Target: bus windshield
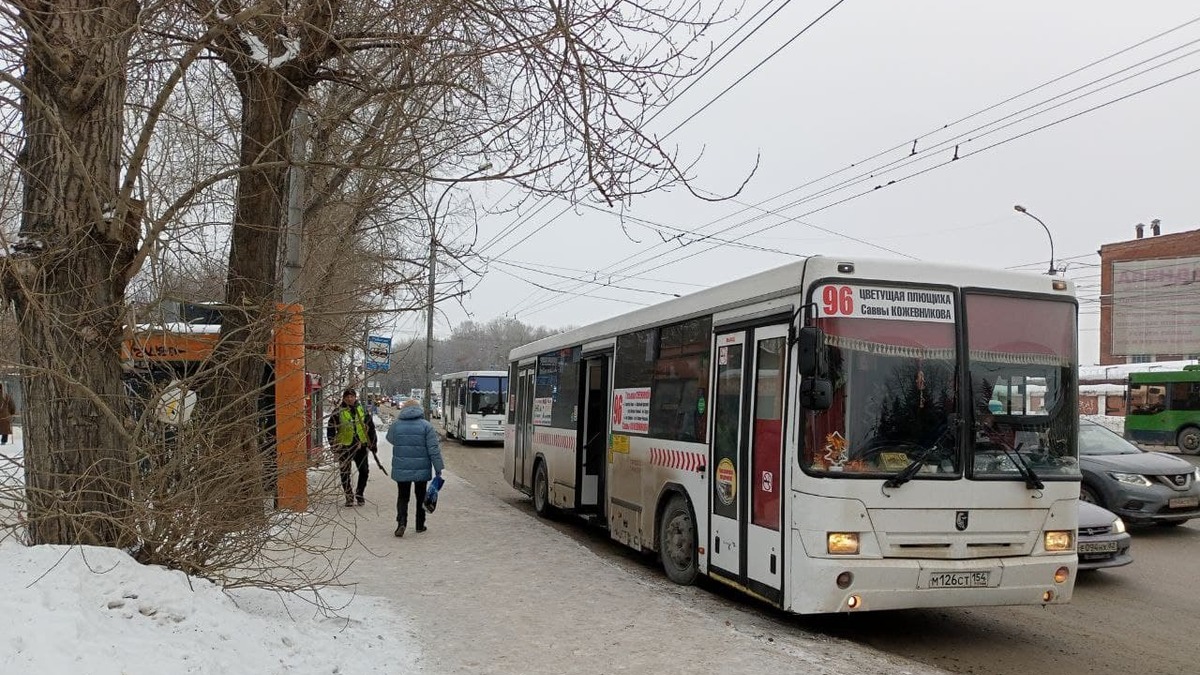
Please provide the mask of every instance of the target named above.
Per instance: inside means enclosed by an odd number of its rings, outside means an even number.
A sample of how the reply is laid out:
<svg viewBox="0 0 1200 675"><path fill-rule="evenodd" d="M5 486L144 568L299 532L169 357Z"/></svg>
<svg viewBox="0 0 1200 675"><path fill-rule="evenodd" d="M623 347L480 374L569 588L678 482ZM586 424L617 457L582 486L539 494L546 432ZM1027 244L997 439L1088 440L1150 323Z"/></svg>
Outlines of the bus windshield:
<svg viewBox="0 0 1200 675"><path fill-rule="evenodd" d="M826 334L833 391L832 405L807 426L809 437L805 445L805 463L811 471L832 475L865 474L894 475L919 457L923 464L917 475L959 474L960 468L952 417L957 408L955 327L952 314L947 321L923 321L865 318L824 318L817 321Z"/></svg>
<svg viewBox="0 0 1200 675"><path fill-rule="evenodd" d="M1076 315L1073 303L994 295L966 294L965 301L973 426L972 443L973 476L1020 478L1023 469L1015 463L1022 460L1042 478L1078 477L1076 426L1078 419L1075 382L1077 365L1073 358L1076 332Z"/></svg>
<svg viewBox="0 0 1200 675"><path fill-rule="evenodd" d="M485 415L498 414L504 414L507 395L507 377L478 376L468 378L466 395L466 412L470 414L481 414Z"/></svg>

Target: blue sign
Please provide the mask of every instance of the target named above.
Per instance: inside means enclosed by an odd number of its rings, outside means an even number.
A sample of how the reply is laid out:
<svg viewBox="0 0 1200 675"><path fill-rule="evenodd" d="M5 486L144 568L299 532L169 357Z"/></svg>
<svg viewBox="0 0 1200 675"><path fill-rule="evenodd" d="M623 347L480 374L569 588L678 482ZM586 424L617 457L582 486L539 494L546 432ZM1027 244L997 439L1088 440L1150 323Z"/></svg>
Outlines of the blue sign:
<svg viewBox="0 0 1200 675"><path fill-rule="evenodd" d="M365 370L387 372L390 366L390 356L391 338L387 337L373 336L369 336L366 347L366 355L364 364Z"/></svg>

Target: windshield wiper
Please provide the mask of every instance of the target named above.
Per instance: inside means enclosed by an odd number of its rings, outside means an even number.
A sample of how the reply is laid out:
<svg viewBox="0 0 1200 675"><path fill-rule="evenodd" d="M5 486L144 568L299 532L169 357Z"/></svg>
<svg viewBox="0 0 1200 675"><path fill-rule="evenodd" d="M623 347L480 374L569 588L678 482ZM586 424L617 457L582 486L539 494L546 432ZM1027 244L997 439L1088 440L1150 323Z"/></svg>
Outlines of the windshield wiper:
<svg viewBox="0 0 1200 675"><path fill-rule="evenodd" d="M953 432L958 425L957 415L950 415L948 419L948 424L946 429L932 444L917 455L907 466L885 482L883 487L890 488L896 488L910 481L920 470L924 465L926 461L939 447L940 443L948 433L955 437Z"/></svg>
<svg viewBox="0 0 1200 675"><path fill-rule="evenodd" d="M1012 448L1005 442L1001 441L998 445L1008 458L1013 461L1018 471L1025 480L1026 488L1032 490L1040 490L1044 489L1044 484L1033 470L1028 464L1020 453L1020 450L1024 443L1019 443L1016 448Z"/></svg>

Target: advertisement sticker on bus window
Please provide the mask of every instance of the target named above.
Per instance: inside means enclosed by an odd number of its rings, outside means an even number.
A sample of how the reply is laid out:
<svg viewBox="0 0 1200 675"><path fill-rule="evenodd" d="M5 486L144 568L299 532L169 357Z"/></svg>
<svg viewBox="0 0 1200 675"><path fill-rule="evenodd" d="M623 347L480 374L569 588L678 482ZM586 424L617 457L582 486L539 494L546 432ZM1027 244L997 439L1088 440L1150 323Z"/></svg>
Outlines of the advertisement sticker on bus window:
<svg viewBox="0 0 1200 675"><path fill-rule="evenodd" d="M716 489L717 494L720 501L727 506L733 504L736 496L736 470L732 461L728 458L722 458L718 464L715 475Z"/></svg>
<svg viewBox="0 0 1200 675"><path fill-rule="evenodd" d="M953 294L947 291L907 288L894 288L837 284L827 284L816 288L815 299L819 317L834 318L867 318L887 320L942 322L952 323L955 319Z"/></svg>
<svg viewBox="0 0 1200 675"><path fill-rule="evenodd" d="M553 404L553 397L533 398L532 417L532 421L535 426L547 426L551 425L551 420Z"/></svg>
<svg viewBox="0 0 1200 675"><path fill-rule="evenodd" d="M651 395L651 388L648 387L613 389L613 408L612 431L617 432L645 434L649 432L649 419Z"/></svg>
<svg viewBox="0 0 1200 675"><path fill-rule="evenodd" d="M718 352L718 365L728 365L728 346L720 346Z"/></svg>
<svg viewBox="0 0 1200 675"><path fill-rule="evenodd" d="M768 471L762 471L761 491L768 493L773 492L773 473Z"/></svg>

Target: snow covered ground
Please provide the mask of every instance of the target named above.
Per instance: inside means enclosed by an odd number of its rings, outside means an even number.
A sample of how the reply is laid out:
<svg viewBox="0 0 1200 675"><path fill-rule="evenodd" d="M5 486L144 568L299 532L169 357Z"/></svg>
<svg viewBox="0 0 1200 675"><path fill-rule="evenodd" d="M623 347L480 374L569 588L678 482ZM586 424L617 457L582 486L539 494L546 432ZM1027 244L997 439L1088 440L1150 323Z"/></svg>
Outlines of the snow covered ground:
<svg viewBox="0 0 1200 675"><path fill-rule="evenodd" d="M0 635L0 673L39 673L43 675L88 675L259 674L403 673L415 671L420 654L410 623L396 614L391 600L359 596L334 588L321 592L341 616L325 616L301 596L283 596L257 589L224 590L204 580L190 579L181 572L140 565L120 550L94 547L25 546L11 540L0 543L0 614L12 622ZM22 448L18 430L17 443L0 446L0 475L19 475L10 459L20 459Z"/></svg>
<svg viewBox="0 0 1200 675"><path fill-rule="evenodd" d="M74 674L273 673L729 673L802 672L816 675L850 673L902 675L938 671L841 640L811 634L749 603L737 610L702 588L675 586L659 575L633 575L542 522L451 475L426 533L409 532L403 539L394 538L396 485L373 466L365 507L346 508L334 503L316 503L313 509L343 515L357 538L347 553L355 562L341 580L354 586L357 595L331 589L326 596L346 602L339 618L323 616L301 598L281 598L261 590L226 591L176 572L138 565L118 550L0 544L0 614L22 619L0 635L0 673ZM390 447L381 442L380 457L390 469ZM19 456L20 445L0 446L0 452ZM328 468L313 478L330 478Z"/></svg>

